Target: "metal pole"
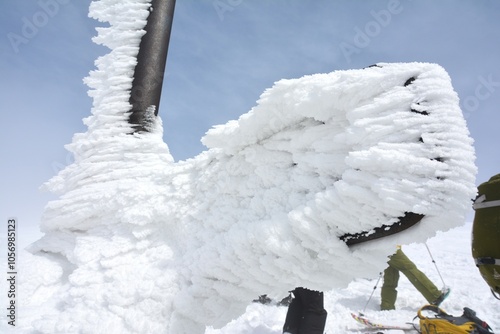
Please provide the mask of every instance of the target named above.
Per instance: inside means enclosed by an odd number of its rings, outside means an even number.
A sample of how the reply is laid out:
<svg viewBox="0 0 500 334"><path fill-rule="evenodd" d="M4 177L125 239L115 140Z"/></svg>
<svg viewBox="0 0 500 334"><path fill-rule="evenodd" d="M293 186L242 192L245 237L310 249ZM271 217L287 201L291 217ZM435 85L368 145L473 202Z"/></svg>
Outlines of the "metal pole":
<svg viewBox="0 0 500 334"><path fill-rule="evenodd" d="M427 243L424 243L431 258L432 262L433 262L436 269L440 277L443 284L443 288L447 286L446 285L442 276L436 263L428 246Z"/></svg>
<svg viewBox="0 0 500 334"><path fill-rule="evenodd" d="M131 93L129 101L132 106L129 122L134 128L134 132L140 132L149 131L148 125L151 121L152 115L151 111L154 107L154 116L157 116L159 107L163 80L172 24L175 5L175 0L151 0L150 14L145 27L146 34L142 37L133 78Z"/></svg>
<svg viewBox="0 0 500 334"><path fill-rule="evenodd" d="M380 272L379 275L379 276L369 298L366 303L363 309L363 312L365 312L366 308L372 297L378 285L380 280L381 280L383 273L384 272ZM362 316L365 314L361 313L359 314Z"/></svg>

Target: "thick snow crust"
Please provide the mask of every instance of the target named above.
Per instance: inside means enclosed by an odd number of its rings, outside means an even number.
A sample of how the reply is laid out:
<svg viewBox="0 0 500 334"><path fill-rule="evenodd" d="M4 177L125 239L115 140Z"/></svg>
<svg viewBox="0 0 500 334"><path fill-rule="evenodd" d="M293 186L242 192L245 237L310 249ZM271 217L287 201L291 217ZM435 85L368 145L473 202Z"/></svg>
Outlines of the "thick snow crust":
<svg viewBox="0 0 500 334"><path fill-rule="evenodd" d="M90 15L111 25L100 29L95 41L108 46L112 52L96 61L97 68L86 80L94 101L92 116L84 120L89 131L76 135L66 148L74 154L76 161L44 185L61 196L47 205L41 225L45 236L31 247L32 256L26 260L21 290L26 292L23 306L41 311L24 314L21 322L28 332L55 333L203 333L206 326L222 327L243 313L250 301L262 293L279 298L298 285L319 290L345 287L355 278L375 276L384 268L396 245L421 241L462 224L476 192L474 154L471 140L448 74L439 65L423 63L380 64L364 69L318 74L291 80L282 80L263 93L256 106L240 118L210 129L202 140L208 150L188 161L174 162L162 137L162 126L159 117L150 133L133 134L127 121L130 108L128 102L138 46L148 14L149 2L102 0L91 4ZM350 247L338 238L346 233L356 233L395 223L406 211L426 215L420 223L402 233Z"/></svg>

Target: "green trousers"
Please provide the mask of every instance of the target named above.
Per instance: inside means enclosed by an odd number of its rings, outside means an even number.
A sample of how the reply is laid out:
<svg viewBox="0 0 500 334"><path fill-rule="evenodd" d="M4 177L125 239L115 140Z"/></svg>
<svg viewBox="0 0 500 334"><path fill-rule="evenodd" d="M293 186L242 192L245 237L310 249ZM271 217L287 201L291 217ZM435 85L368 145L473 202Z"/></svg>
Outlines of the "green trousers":
<svg viewBox="0 0 500 334"><path fill-rule="evenodd" d="M441 295L441 291L429 280L425 274L421 272L411 260L399 249L393 254L388 262L389 266L384 272L384 282L381 291L381 310L391 310L395 309L395 304L397 297L397 289L399 278L399 272L403 273L414 286L430 304Z"/></svg>

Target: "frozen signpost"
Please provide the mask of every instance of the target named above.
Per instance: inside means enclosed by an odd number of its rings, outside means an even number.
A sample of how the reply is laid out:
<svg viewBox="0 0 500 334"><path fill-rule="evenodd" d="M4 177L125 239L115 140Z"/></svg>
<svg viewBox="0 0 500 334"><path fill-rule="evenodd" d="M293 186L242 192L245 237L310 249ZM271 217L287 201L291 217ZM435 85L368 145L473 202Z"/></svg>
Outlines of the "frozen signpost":
<svg viewBox="0 0 500 334"><path fill-rule="evenodd" d="M168 38L165 26L170 27L174 4L167 1L131 0L101 0L90 3L90 16L109 25L98 29L94 42L107 46L111 52L96 60L96 67L85 80L94 103L89 117L84 119L87 131L75 134L67 148L74 156L74 161L45 184L46 188L60 196L47 204L40 226L45 235L32 245L24 260L18 290L24 292L16 303L22 311L15 320L29 333L143 333L202 334L207 326L222 327L243 313L249 302L262 293L278 299L297 286L323 291L347 286L354 278L377 276L397 243L423 242L440 231L445 231L462 224L476 190L473 145L449 77L440 65L424 63L381 63L368 68L311 75L277 82L263 93L254 108L236 120L211 128L202 139L207 150L187 161L175 162L164 140L161 115L156 116ZM159 31L149 30L153 17L159 18ZM162 18L161 6L169 19Z"/></svg>

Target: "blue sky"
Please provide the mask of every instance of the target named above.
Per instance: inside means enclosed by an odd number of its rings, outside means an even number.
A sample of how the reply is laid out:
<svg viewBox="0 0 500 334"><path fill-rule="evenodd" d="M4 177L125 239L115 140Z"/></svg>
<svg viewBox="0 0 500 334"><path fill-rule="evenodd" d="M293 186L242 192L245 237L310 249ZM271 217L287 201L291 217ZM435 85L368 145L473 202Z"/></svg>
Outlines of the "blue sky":
<svg viewBox="0 0 500 334"><path fill-rule="evenodd" d="M385 1L341 0L177 0L161 103L159 113L164 121L165 139L176 161L193 157L205 149L199 140L210 127L235 119L252 108L263 91L279 79L344 69L361 68L379 62L406 62L417 61L438 63L447 70L458 93L471 135L475 141L478 170L477 185L500 171L500 158L498 153L500 114L498 109L500 99L500 2L493 0L391 0ZM15 216L21 225L19 236L21 243L30 241L32 231L36 231L44 207L53 196L37 189L73 159L63 146L70 143L73 133L86 131L81 119L89 115L92 102L82 81L94 67L94 60L107 52L106 48L92 43L91 38L96 35L95 27L104 25L88 17L89 0L20 0L0 2L0 67L2 90L0 106L4 128L0 135L2 161L0 175L3 194L0 209L2 219Z"/></svg>

